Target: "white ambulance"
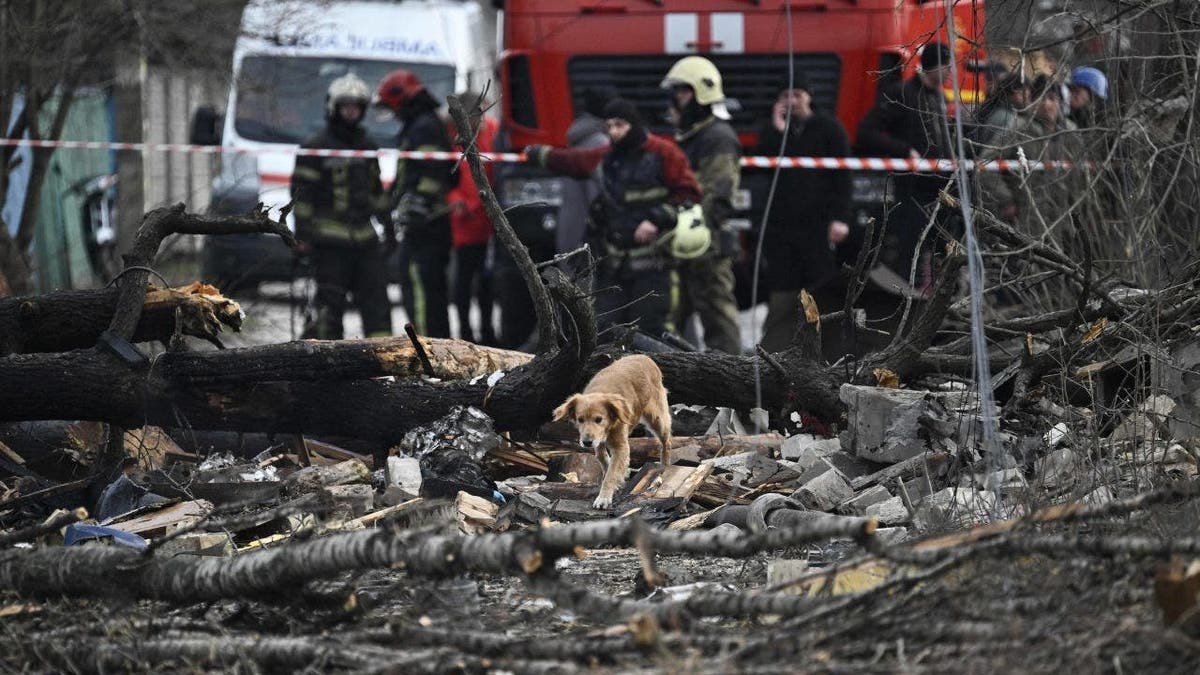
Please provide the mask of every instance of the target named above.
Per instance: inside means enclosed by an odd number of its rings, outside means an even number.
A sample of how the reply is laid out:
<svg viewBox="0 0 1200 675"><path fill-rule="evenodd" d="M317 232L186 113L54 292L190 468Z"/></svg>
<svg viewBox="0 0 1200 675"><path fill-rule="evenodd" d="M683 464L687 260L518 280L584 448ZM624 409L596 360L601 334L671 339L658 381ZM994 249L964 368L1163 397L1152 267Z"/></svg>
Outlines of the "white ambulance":
<svg viewBox="0 0 1200 675"><path fill-rule="evenodd" d="M193 143L222 145L222 171L214 183L212 206L214 213L247 213L258 201L278 208L289 201L288 186L295 161L294 148L324 127L325 93L330 82L352 71L373 87L391 70L403 67L416 73L438 100L467 88L480 89L493 77L494 59L479 4L454 0L352 1L323 0L253 1L245 9L233 59L233 78L223 119L210 110L198 110L193 125ZM277 238L249 236L208 237L203 260L206 280L227 287L252 285L264 279L287 279L296 272L290 255ZM365 124L371 139L382 148L396 147L397 122L369 110ZM384 181L389 185L395 173L395 158L386 156L380 160Z"/></svg>

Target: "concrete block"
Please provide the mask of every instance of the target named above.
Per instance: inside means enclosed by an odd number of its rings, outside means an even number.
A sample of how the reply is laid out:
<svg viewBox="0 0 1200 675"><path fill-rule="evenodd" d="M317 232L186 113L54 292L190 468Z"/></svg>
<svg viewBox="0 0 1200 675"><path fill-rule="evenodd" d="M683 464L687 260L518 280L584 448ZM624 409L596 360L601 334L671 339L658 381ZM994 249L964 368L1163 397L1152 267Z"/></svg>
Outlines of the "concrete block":
<svg viewBox="0 0 1200 675"><path fill-rule="evenodd" d="M895 463L926 451L929 445L919 437L919 419L927 408L926 398L929 392L843 384L838 396L848 406L848 428L839 436L842 447L865 459L881 463Z"/></svg>
<svg viewBox="0 0 1200 675"><path fill-rule="evenodd" d="M876 519L882 526L895 526L907 524L910 520L910 515L901 497L893 497L885 501L866 507L866 517Z"/></svg>
<svg viewBox="0 0 1200 675"><path fill-rule="evenodd" d="M803 461L802 457L808 456L814 459L826 456L841 450L840 441L835 438L827 439L811 434L797 434L784 439L781 445L780 452L783 459Z"/></svg>
<svg viewBox="0 0 1200 675"><path fill-rule="evenodd" d="M887 489L880 485L876 485L844 501L837 509L839 513L846 515L862 516L866 514L866 509L871 506L891 499L892 495Z"/></svg>
<svg viewBox="0 0 1200 675"><path fill-rule="evenodd" d="M343 485L331 486L326 489L333 498L336 505L348 507L352 517L358 517L372 510L374 505L374 490L370 485L362 484Z"/></svg>
<svg viewBox="0 0 1200 675"><path fill-rule="evenodd" d="M840 504L852 497L854 493L845 477L837 470L832 468L814 479L808 482L790 496L809 509L827 512L832 511Z"/></svg>
<svg viewBox="0 0 1200 675"><path fill-rule="evenodd" d="M388 456L387 461L387 482L389 486L394 486L415 497L420 494L422 478L419 460L414 457Z"/></svg>

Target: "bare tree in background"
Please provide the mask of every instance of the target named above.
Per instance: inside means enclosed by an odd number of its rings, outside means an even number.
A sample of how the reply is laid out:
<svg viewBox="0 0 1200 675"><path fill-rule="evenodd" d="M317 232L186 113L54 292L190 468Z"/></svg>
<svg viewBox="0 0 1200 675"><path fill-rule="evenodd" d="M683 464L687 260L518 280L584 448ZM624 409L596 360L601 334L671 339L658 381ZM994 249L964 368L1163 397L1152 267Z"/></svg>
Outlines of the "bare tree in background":
<svg viewBox="0 0 1200 675"><path fill-rule="evenodd" d="M60 136L75 97L80 87L112 85L118 65L155 60L183 67L207 67L225 70L245 0L212 0L200 3L183 0L98 0L86 3L68 3L45 0L0 0L0 119L6 122L3 136L12 139L57 140ZM29 254L37 224L37 209L41 188L53 150L34 150L25 195L25 206L13 237L7 225L0 223L0 295L30 292ZM0 147L0 207L6 198L17 155L13 146Z"/></svg>

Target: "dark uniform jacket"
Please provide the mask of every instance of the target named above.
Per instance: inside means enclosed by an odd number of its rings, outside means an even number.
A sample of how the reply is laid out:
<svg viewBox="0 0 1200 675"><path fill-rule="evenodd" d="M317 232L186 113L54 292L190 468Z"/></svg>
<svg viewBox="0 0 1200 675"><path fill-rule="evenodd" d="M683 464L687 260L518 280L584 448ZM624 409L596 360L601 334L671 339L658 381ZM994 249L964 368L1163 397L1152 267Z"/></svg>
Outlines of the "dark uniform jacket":
<svg viewBox="0 0 1200 675"><path fill-rule="evenodd" d="M397 207L397 223L404 228L406 240L428 236L444 237L448 243L450 238L447 195L454 184L452 173L454 161L409 160L402 158L398 160L394 191ZM446 128L434 110L430 109L419 113L405 123L398 137L398 149L402 151L446 152L452 149Z"/></svg>
<svg viewBox="0 0 1200 675"><path fill-rule="evenodd" d="M586 149L552 149L547 152L544 163L551 171L578 178L589 177L598 166L602 166L602 189L591 210L593 226L600 230L608 246L627 251L640 247L632 236L642 220L650 220L662 233L675 227L677 207L686 203L701 203L701 190L684 154L672 141L649 135L640 145L626 151L609 146Z"/></svg>
<svg viewBox="0 0 1200 675"><path fill-rule="evenodd" d="M828 224L835 219L851 224L851 204L852 184L850 172L842 170L785 169L781 171L764 233L764 254L768 263L768 280L772 290L778 291L812 287L828 280L837 273L835 256L828 243ZM783 147L783 156L846 157L849 152L848 134L837 119L815 112L808 120L793 120L788 129L788 138ZM783 136L769 121L760 134L756 154L773 156L779 153Z"/></svg>
<svg viewBox="0 0 1200 675"><path fill-rule="evenodd" d="M378 160L373 157L332 157L298 156L291 182L297 238L317 246L365 248L378 245L378 236L370 220L373 215L379 217L388 233L392 227L388 209L389 201L382 187ZM302 144L301 148L368 150L377 150L361 128L348 135L345 131L335 132L328 127Z"/></svg>
<svg viewBox="0 0 1200 675"><path fill-rule="evenodd" d="M882 91L877 102L860 124L857 139L860 153L869 156L908 157L910 150L915 150L923 158L931 159L951 157L951 146L947 131L947 112L942 91L925 88L916 77L897 85L893 85ZM913 176L897 181L897 192L909 191L914 194L936 195L946 181L936 176Z"/></svg>
<svg viewBox="0 0 1200 675"><path fill-rule="evenodd" d="M735 132L729 123L710 115L689 128L676 134L676 140L685 153L695 173L703 194L702 205L707 224L716 233L722 231L725 223L734 211L732 200L740 182L740 167L741 145ZM728 236L722 238L721 254L732 255L732 238Z"/></svg>

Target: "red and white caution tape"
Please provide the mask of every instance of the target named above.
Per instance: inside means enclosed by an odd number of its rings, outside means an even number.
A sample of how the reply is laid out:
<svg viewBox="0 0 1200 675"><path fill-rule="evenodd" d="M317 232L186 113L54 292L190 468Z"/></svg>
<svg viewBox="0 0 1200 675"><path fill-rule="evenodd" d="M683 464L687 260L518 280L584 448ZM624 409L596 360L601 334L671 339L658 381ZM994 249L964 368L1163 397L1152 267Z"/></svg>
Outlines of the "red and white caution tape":
<svg viewBox="0 0 1200 675"><path fill-rule="evenodd" d="M460 152L403 151L391 149L369 150L307 149L296 147L261 146L249 148L163 143L131 143L84 141L15 139L0 138L0 147L20 147L148 152L175 152L209 154L235 153L248 154L291 154L303 156L360 158L373 157L434 161L457 161L462 157ZM787 157L751 156L741 158L741 166L760 168L863 170L868 171L921 171L947 173L957 169L958 161L948 159L874 158L850 157ZM1003 172L1022 172L1073 168L1077 163L1066 161L1034 161L996 160L980 163L968 160L964 162L968 171ZM523 162L526 158L523 153L480 153L486 162Z"/></svg>

